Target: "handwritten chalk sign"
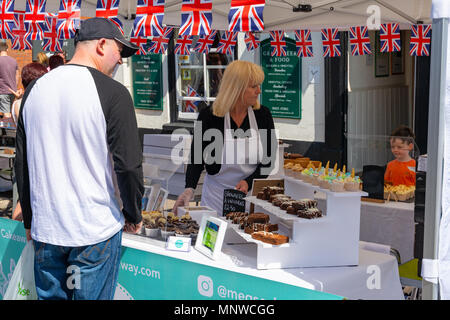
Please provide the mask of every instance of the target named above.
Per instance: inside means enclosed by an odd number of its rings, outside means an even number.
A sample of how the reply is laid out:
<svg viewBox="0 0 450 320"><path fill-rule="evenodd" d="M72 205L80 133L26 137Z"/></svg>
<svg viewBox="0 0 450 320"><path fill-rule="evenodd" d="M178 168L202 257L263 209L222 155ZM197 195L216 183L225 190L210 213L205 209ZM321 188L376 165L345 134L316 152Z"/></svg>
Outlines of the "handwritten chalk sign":
<svg viewBox="0 0 450 320"><path fill-rule="evenodd" d="M224 191L223 202L223 215L225 216L227 213L232 212L244 212L245 210L245 201L243 198L246 196L245 193L234 189L225 189Z"/></svg>

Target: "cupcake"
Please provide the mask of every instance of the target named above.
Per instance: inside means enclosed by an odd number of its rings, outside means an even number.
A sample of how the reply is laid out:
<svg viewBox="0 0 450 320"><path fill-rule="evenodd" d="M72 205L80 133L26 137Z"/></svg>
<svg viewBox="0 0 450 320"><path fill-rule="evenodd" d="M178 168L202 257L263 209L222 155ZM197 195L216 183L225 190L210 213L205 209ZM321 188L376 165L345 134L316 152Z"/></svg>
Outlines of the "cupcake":
<svg viewBox="0 0 450 320"><path fill-rule="evenodd" d="M334 192L341 192L345 191L345 187L344 176L342 176L340 170L339 170L334 178L331 183L330 190Z"/></svg>
<svg viewBox="0 0 450 320"><path fill-rule="evenodd" d="M360 176L355 176L354 169L352 169L352 171L351 175L345 178L345 190L352 192L355 192L360 190L360 187L361 181L359 177Z"/></svg>
<svg viewBox="0 0 450 320"><path fill-rule="evenodd" d="M159 234L159 229L157 223L155 219L147 219L145 216L144 218L144 223L143 221L144 227L144 229L143 227L146 236L156 238Z"/></svg>

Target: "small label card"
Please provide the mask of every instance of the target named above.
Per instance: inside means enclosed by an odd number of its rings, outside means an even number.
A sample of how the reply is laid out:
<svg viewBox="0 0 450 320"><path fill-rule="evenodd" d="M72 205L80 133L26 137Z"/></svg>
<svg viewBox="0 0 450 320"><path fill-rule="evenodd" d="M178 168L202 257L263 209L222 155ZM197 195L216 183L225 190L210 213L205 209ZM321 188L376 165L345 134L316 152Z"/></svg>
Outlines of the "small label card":
<svg viewBox="0 0 450 320"><path fill-rule="evenodd" d="M184 237L170 236L167 240L166 245L166 249L171 250L178 251L189 252L191 247L191 240L193 240L189 237Z"/></svg>

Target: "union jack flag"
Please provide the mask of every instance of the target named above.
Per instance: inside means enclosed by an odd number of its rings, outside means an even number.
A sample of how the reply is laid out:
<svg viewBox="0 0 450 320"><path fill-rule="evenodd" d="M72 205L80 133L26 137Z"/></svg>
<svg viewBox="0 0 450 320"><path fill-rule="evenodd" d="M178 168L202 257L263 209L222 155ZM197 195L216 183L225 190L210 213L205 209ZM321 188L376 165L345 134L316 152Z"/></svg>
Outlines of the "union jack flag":
<svg viewBox="0 0 450 320"><path fill-rule="evenodd" d="M110 20L118 27L120 31L124 34L122 23L118 17L118 12L119 4L120 0L97 0L96 15L96 17L106 18Z"/></svg>
<svg viewBox="0 0 450 320"><path fill-rule="evenodd" d="M12 45L12 50L32 50L31 33L25 21L25 11L15 11L14 16L14 27L12 30L14 37Z"/></svg>
<svg viewBox="0 0 450 320"><path fill-rule="evenodd" d="M61 39L72 39L75 35L75 31L79 28L80 20L80 10L81 0L60 0L60 7L58 15L58 23L57 27L58 31L58 37Z"/></svg>
<svg viewBox="0 0 450 320"><path fill-rule="evenodd" d="M431 25L411 25L410 52L410 56L429 56L430 52L431 38Z"/></svg>
<svg viewBox="0 0 450 320"><path fill-rule="evenodd" d="M355 56L367 54L371 54L370 41L368 30L367 26L358 26L354 27L350 27L350 40L351 52L353 56Z"/></svg>
<svg viewBox="0 0 450 320"><path fill-rule="evenodd" d="M398 23L393 23L391 24L381 24L380 35L381 48L380 51L383 52L392 52L401 51L401 41L399 25Z"/></svg>
<svg viewBox="0 0 450 320"><path fill-rule="evenodd" d="M45 20L46 14L45 10L46 0L26 0L25 21L30 29L31 35L31 40L43 40L43 32L45 28Z"/></svg>
<svg viewBox="0 0 450 320"><path fill-rule="evenodd" d="M245 36L244 41L246 45L248 51L254 50L255 49L259 47L260 43L259 37L254 34L251 32L245 32Z"/></svg>
<svg viewBox="0 0 450 320"><path fill-rule="evenodd" d="M229 25L228 31L260 31L264 30L263 12L265 4L265 0L231 0L231 6L228 17Z"/></svg>
<svg viewBox="0 0 450 320"><path fill-rule="evenodd" d="M46 19L46 29L43 34L44 41L42 49L45 51L56 52L63 52L62 46L63 44L63 40L58 39L57 24L58 19L56 14L47 13Z"/></svg>
<svg viewBox="0 0 450 320"><path fill-rule="evenodd" d="M324 53L323 52L323 57L334 57L339 56L341 55L340 48L340 38L339 33L337 28L330 28L328 29L323 29L321 30L322 38L323 49Z"/></svg>
<svg viewBox="0 0 450 320"><path fill-rule="evenodd" d="M157 53L164 54L166 51L169 42L173 31L173 27L164 27L164 31L162 36L155 37L152 39L152 43L148 51L150 53Z"/></svg>
<svg viewBox="0 0 450 320"><path fill-rule="evenodd" d="M189 35L183 35L179 36L176 43L174 53L175 51L175 54L185 55L189 55L190 53L190 49L192 45L193 40L193 36Z"/></svg>
<svg viewBox="0 0 450 320"><path fill-rule="evenodd" d="M147 38L138 36L137 37L133 37L133 35L130 39L130 42L134 44L139 47L138 52L137 50L136 55L146 55L148 50L149 46Z"/></svg>
<svg viewBox="0 0 450 320"><path fill-rule="evenodd" d="M163 35L164 31L162 25L164 14L164 8L165 0L138 0L136 10L136 17L134 21L133 30L133 36L143 36L147 37L154 36L159 36Z"/></svg>
<svg viewBox="0 0 450 320"><path fill-rule="evenodd" d="M285 38L284 31L270 31L271 46L272 48L271 56L286 56L286 43Z"/></svg>
<svg viewBox="0 0 450 320"><path fill-rule="evenodd" d="M236 32L230 32L226 31L222 36L219 43L217 50L218 53L227 54L233 55L234 51L237 41L237 37L238 33Z"/></svg>
<svg viewBox="0 0 450 320"><path fill-rule="evenodd" d="M207 35L201 35L197 41L195 48L194 46L194 51L200 53L209 53L210 50L214 42L217 32L216 30L211 33Z"/></svg>
<svg viewBox="0 0 450 320"><path fill-rule="evenodd" d="M182 5L181 12L182 10L181 16L182 20L180 29L179 34L184 35L188 34L191 35L207 35L211 33L212 15L212 0L183 0Z"/></svg>
<svg viewBox="0 0 450 320"><path fill-rule="evenodd" d="M3 39L14 39L14 34L13 36L12 30L14 26L14 0L0 0L0 38Z"/></svg>
<svg viewBox="0 0 450 320"><path fill-rule="evenodd" d="M200 102L201 101L189 100L185 100L185 112L197 112L198 110L198 105ZM187 88L187 96L190 97L200 97L195 90L195 89L188 85Z"/></svg>
<svg viewBox="0 0 450 320"><path fill-rule="evenodd" d="M313 48L311 34L310 30L296 30L295 32L296 40L297 56L300 57L312 57L313 55Z"/></svg>

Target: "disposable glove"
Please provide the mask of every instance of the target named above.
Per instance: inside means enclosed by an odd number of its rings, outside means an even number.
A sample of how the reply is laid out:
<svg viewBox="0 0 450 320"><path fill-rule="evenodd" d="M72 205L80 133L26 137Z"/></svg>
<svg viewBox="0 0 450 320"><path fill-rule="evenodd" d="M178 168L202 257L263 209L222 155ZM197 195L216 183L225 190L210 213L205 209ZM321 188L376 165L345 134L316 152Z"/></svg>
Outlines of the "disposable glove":
<svg viewBox="0 0 450 320"><path fill-rule="evenodd" d="M182 192L184 193L181 193L176 201L172 211L176 216L178 207L183 206L189 205L189 203L193 198L194 193L194 189L192 188L187 188Z"/></svg>

